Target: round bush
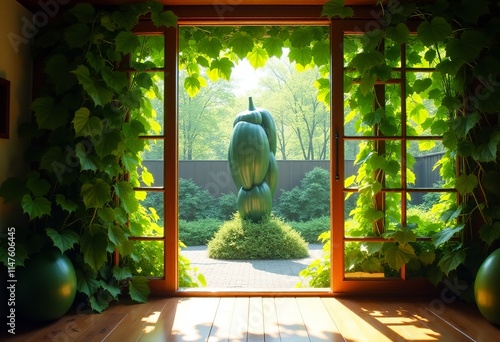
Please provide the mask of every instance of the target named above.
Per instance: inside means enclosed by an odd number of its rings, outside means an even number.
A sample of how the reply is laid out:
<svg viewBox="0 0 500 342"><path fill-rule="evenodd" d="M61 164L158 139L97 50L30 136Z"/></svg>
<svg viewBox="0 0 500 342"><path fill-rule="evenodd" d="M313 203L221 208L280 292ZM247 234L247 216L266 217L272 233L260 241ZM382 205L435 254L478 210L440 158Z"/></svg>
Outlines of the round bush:
<svg viewBox="0 0 500 342"><path fill-rule="evenodd" d="M262 221L257 223L249 220L242 220L237 213L232 220L225 222L213 238L208 244L208 254L210 258L236 260L289 259L294 259L303 258L308 256L308 245L296 231L282 221L274 217L265 217Z"/></svg>

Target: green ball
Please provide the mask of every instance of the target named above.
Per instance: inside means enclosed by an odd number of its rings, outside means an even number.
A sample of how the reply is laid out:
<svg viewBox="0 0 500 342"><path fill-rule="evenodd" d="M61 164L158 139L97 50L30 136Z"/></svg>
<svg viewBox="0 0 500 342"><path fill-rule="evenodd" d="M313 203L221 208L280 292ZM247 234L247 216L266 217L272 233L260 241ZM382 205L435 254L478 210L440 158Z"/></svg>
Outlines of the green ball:
<svg viewBox="0 0 500 342"><path fill-rule="evenodd" d="M477 306L482 315L491 322L500 326L500 248L493 252L484 260L477 273L474 285L474 293Z"/></svg>
<svg viewBox="0 0 500 342"><path fill-rule="evenodd" d="M75 298L77 282L74 268L70 260L56 248L51 248L30 257L25 263L25 267L18 267L16 270L16 311L21 318L35 322L44 322L54 320L64 315L70 308Z"/></svg>

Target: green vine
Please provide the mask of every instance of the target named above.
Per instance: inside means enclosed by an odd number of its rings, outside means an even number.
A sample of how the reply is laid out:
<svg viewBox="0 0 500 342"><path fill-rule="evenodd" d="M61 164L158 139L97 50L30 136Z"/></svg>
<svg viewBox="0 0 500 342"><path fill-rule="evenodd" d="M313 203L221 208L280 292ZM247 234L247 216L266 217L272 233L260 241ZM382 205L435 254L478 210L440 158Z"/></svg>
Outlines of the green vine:
<svg viewBox="0 0 500 342"><path fill-rule="evenodd" d="M176 17L159 3L149 1L125 5L110 11L97 9L88 4L77 4L44 30L36 39L37 59L43 59L44 84L32 105L35 121L20 127L20 133L32 142L25 156L34 166L26 179L10 178L1 185L0 193L6 201L19 201L25 214L29 217L31 230L20 232L17 248L18 264L22 265L25 259L47 246L54 245L71 258L77 272L77 291L88 300L92 309L101 312L126 289L132 301L145 302L149 293L148 280L144 275L138 276L137 266L142 259L141 250L128 237L145 235L148 230L162 230L157 223L158 217L152 208L143 208L139 200L146 195L133 189L141 183L152 184L152 175L142 165L142 153L150 147L139 136L160 132L150 98L163 98L157 84L162 81L158 74L145 71L157 66L163 42L161 37L138 36L133 31L141 16L149 14L156 27L176 25ZM112 262L117 251L120 257L119 265ZM122 65L127 56L131 56L129 65ZM132 73L122 71L122 67L136 71Z"/></svg>

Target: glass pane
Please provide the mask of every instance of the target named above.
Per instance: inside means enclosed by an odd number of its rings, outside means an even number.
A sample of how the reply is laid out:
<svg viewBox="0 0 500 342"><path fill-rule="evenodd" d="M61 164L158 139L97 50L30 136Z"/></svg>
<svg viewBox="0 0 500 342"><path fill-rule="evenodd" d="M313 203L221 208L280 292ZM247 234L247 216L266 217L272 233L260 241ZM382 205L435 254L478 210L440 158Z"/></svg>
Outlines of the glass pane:
<svg viewBox="0 0 500 342"><path fill-rule="evenodd" d="M376 135L393 136L401 136L401 86L398 84L388 84L384 86L385 90L385 108L377 110L376 112L381 113L375 117L376 120L379 125L379 129L381 134Z"/></svg>
<svg viewBox="0 0 500 342"><path fill-rule="evenodd" d="M444 203L450 206L454 203L449 201L450 193L434 192L420 192L416 193L410 193L407 199L407 226L414 230L417 236L428 237L441 230L445 226L444 222L439 218L444 214L436 209L442 209Z"/></svg>
<svg viewBox="0 0 500 342"><path fill-rule="evenodd" d="M136 275L150 277L164 277L164 245L163 241L134 241L135 247L136 260L132 260L128 261L128 265L133 275Z"/></svg>
<svg viewBox="0 0 500 342"><path fill-rule="evenodd" d="M407 188L433 188L444 187L445 183L442 176L442 163L453 163L455 162L446 157L444 146L440 140L420 140L416 141L407 141ZM454 173L453 175L449 175L448 178L453 177ZM450 167L452 165L445 165L446 167Z"/></svg>
<svg viewBox="0 0 500 342"><path fill-rule="evenodd" d="M344 143L344 187L349 188L347 187L353 188L357 187L356 180L356 176L360 165L355 163L360 150L360 141L352 140L345 140Z"/></svg>
<svg viewBox="0 0 500 342"><path fill-rule="evenodd" d="M375 98L373 92L368 92L367 94L363 94L358 84L353 84L344 95L344 131L346 136L372 136L376 134L373 127L375 124L380 122L381 115L380 111L376 112L374 109Z"/></svg>
<svg viewBox="0 0 500 342"><path fill-rule="evenodd" d="M387 264L383 254L384 242L347 242L345 245L345 277L361 279L366 278L376 278L399 277L399 272L392 270Z"/></svg>
<svg viewBox="0 0 500 342"><path fill-rule="evenodd" d="M142 167L138 168L138 180L141 187L160 187L164 185L164 179L163 175L164 167L164 141L157 139L150 139L146 140L146 148L139 155L142 159Z"/></svg>
<svg viewBox="0 0 500 342"><path fill-rule="evenodd" d="M132 111L131 118L131 123L132 133L150 136L160 136L164 134L164 101L163 97L164 89L164 73L141 72L132 74L132 81L141 84L145 87L149 88L152 83L152 89L148 91L141 87L141 93L137 94L132 94L125 100L130 103L126 103L133 108L139 106L140 108Z"/></svg>
<svg viewBox="0 0 500 342"><path fill-rule="evenodd" d="M401 141L397 140L392 141L384 141L382 149L379 154L382 153L385 159L380 159L381 164L380 167L383 171L385 176L385 182L384 187L389 189L392 188L398 188L398 189L402 187L401 170Z"/></svg>
<svg viewBox="0 0 500 342"><path fill-rule="evenodd" d="M143 35L139 35L140 44L131 56L131 65L134 69L141 70L146 70L154 68L160 68L164 66L164 36L162 35L149 36Z"/></svg>
<svg viewBox="0 0 500 342"><path fill-rule="evenodd" d="M407 73L407 87L406 108L407 118L406 127L408 136L441 136L447 129L447 109L440 104L443 94L440 88L442 80L436 79L440 74L431 72L425 73L419 72L417 73Z"/></svg>
<svg viewBox="0 0 500 342"><path fill-rule="evenodd" d="M383 217L383 212L378 212L373 206L373 197L358 193L345 193L345 207L344 216L345 214L344 233L344 237L358 237L375 236L375 221Z"/></svg>
<svg viewBox="0 0 500 342"><path fill-rule="evenodd" d="M138 199L140 206L134 213L130 214L129 221L130 219L130 229L133 237L164 237L164 197L162 192L136 191L136 198Z"/></svg>
<svg viewBox="0 0 500 342"><path fill-rule="evenodd" d="M402 197L400 193L384 193L385 206L384 223L385 224L384 231L391 231L396 230L401 228L402 224L401 225L402 220L401 213L401 197Z"/></svg>

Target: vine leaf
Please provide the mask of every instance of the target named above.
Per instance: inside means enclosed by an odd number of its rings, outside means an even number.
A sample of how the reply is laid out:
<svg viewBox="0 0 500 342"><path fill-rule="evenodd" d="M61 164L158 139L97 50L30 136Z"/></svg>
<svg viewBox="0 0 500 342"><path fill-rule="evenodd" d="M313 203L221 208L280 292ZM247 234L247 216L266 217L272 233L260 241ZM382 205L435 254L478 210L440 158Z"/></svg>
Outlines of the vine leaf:
<svg viewBox="0 0 500 342"><path fill-rule="evenodd" d="M269 57L273 57L274 56L280 58L282 55L283 51L283 47L284 45L282 40L278 38L272 37L268 38L263 39L263 47L267 52Z"/></svg>
<svg viewBox="0 0 500 342"><path fill-rule="evenodd" d="M132 33L133 32L122 31L116 36L115 41L116 47L116 51L125 54L131 53L133 52L140 47L140 40L138 36Z"/></svg>
<svg viewBox="0 0 500 342"><path fill-rule="evenodd" d="M410 242L415 242L416 240L416 235L413 231L408 229L403 229L405 230L399 230L392 234L392 238L397 242L402 245L405 245Z"/></svg>
<svg viewBox="0 0 500 342"><path fill-rule="evenodd" d="M151 18L155 26L159 27L163 26L170 27L176 26L178 17L171 11L164 11L162 12L152 11L151 16Z"/></svg>
<svg viewBox="0 0 500 342"><path fill-rule="evenodd" d="M201 87L201 82L200 82L198 74L193 74L193 75L186 77L184 81L184 88L190 97L194 97L199 91Z"/></svg>
<svg viewBox="0 0 500 342"><path fill-rule="evenodd" d="M48 129L53 130L65 124L68 113L63 111L55 105L53 98L49 97L39 97L32 102L31 108L34 112L36 121L40 129Z"/></svg>
<svg viewBox="0 0 500 342"><path fill-rule="evenodd" d="M229 80L231 75L232 69L234 65L227 57L223 57L223 58L213 60L208 71L207 70L207 74L212 81L216 81L217 79L222 78L226 80Z"/></svg>
<svg viewBox="0 0 500 342"><path fill-rule="evenodd" d="M101 179L97 179L94 184L90 183L84 183L81 189L81 194L83 198L84 203L87 209L90 208L101 208L105 206L103 205L111 200L110 191L111 190L110 185Z"/></svg>
<svg viewBox="0 0 500 342"><path fill-rule="evenodd" d="M86 268L84 274L81 269L76 269L77 285L77 291L83 293L90 297L99 287L99 282L96 278L96 273L88 268Z"/></svg>
<svg viewBox="0 0 500 342"><path fill-rule="evenodd" d="M97 271L106 263L107 259L107 251L108 239L106 234L100 233L96 233L92 235L87 233L81 236L80 244L80 248L84 256L84 262L90 266L93 270Z"/></svg>
<svg viewBox="0 0 500 342"><path fill-rule="evenodd" d="M105 290L109 292L109 294L114 298L112 299L118 300L118 297L121 293L121 291L119 287L117 286L116 281L107 282L103 280L100 280L99 282L101 287Z"/></svg>
<svg viewBox="0 0 500 342"><path fill-rule="evenodd" d="M253 38L247 33L243 31L235 33L231 38L229 44L231 47L233 52L241 59L245 58L248 53L252 50L254 45Z"/></svg>
<svg viewBox="0 0 500 342"><path fill-rule="evenodd" d="M140 276L135 276L128 282L129 286L129 292L132 300L142 303L146 302L150 291L148 284L148 280L146 277Z"/></svg>
<svg viewBox="0 0 500 342"><path fill-rule="evenodd" d="M431 22L425 21L420 24L417 29L417 34L418 38L426 47L430 47L440 41L444 40L451 35L452 31L451 25L447 22L445 18L441 17L436 17L431 20Z"/></svg>
<svg viewBox="0 0 500 342"><path fill-rule="evenodd" d="M113 277L117 280L119 281L122 280L133 277L132 276L132 275L129 268L127 267L114 266L113 269Z"/></svg>
<svg viewBox="0 0 500 342"><path fill-rule="evenodd" d="M22 202L21 202L24 213L28 214L31 220L32 220L38 217L42 217L45 215L50 215L51 211L51 202L44 197L33 197L29 194L27 194L22 197Z"/></svg>
<svg viewBox="0 0 500 342"><path fill-rule="evenodd" d="M66 229L59 232L52 228L46 228L46 233L51 239L56 247L63 253L67 250L72 248L74 244L78 242L79 238L78 234L74 231Z"/></svg>
<svg viewBox="0 0 500 342"><path fill-rule="evenodd" d="M437 233L432 235L432 241L434 245L436 248L443 244L444 243L448 242L451 238L462 231L464 227L464 224L461 224L454 228L452 227L446 228L441 231Z"/></svg>
<svg viewBox="0 0 500 342"><path fill-rule="evenodd" d="M446 46L447 56L454 60L461 60L465 62L469 62L477 58L482 50L488 44L488 39L485 34L476 30L465 30L459 38L452 39L448 42Z"/></svg>
<svg viewBox="0 0 500 342"><path fill-rule="evenodd" d="M222 50L222 45L219 39L217 38L205 38L198 42L198 50L199 52L207 55L208 57L213 58L218 58L221 50Z"/></svg>
<svg viewBox="0 0 500 342"><path fill-rule="evenodd" d="M326 16L329 20L333 17L341 17L339 18L351 17L355 14L354 13L353 9L349 7L345 7L345 3L344 0L330 0L324 4L322 12L322 16Z"/></svg>
<svg viewBox="0 0 500 342"><path fill-rule="evenodd" d="M385 259L390 267L396 270L400 270L402 266L412 259L416 257L415 253L411 245L404 245L393 243L388 243L386 248L384 250Z"/></svg>
<svg viewBox="0 0 500 342"><path fill-rule="evenodd" d="M457 267L465 262L466 255L466 251L464 249L460 249L457 251L450 251L443 255L438 264L438 267L448 276L449 272L450 272L456 269Z"/></svg>
<svg viewBox="0 0 500 342"><path fill-rule="evenodd" d="M387 38L388 38L399 44L402 44L407 42L409 37L409 30L405 23L400 23L395 26L389 26L386 30L386 34Z"/></svg>
<svg viewBox="0 0 500 342"><path fill-rule="evenodd" d="M266 50L257 46L254 46L253 50L247 54L247 58L252 67L256 69L265 66L265 65L269 57Z"/></svg>
<svg viewBox="0 0 500 342"><path fill-rule="evenodd" d="M312 48L312 54L315 64L320 65L327 65L330 61L330 46L329 42L325 41L317 41Z"/></svg>
<svg viewBox="0 0 500 342"><path fill-rule="evenodd" d="M292 47L290 48L289 57L290 61L294 61L299 64L303 66L305 66L312 62L312 49L308 46L301 48Z"/></svg>
<svg viewBox="0 0 500 342"><path fill-rule="evenodd" d="M492 225L488 224L484 224L480 229L479 234L480 232L480 237L486 244L490 245L498 239L500 238L500 222L496 222Z"/></svg>
<svg viewBox="0 0 500 342"><path fill-rule="evenodd" d="M44 179L40 179L40 175L39 173L35 171L36 172L31 172L26 183L26 186L28 190L30 190L33 195L39 197L47 195L51 187L50 183Z"/></svg>
<svg viewBox="0 0 500 342"><path fill-rule="evenodd" d="M467 194L472 192L477 185L478 184L478 180L476 175L472 174L462 174L457 178L456 183L456 187L460 194L463 195Z"/></svg>
<svg viewBox="0 0 500 342"><path fill-rule="evenodd" d="M362 267L364 271L372 273L376 272L380 272L381 268L382 269L380 261L378 258L371 256L362 263Z"/></svg>
<svg viewBox="0 0 500 342"><path fill-rule="evenodd" d="M89 69L85 65L80 65L71 73L75 74L79 82L83 87L84 89L93 100L97 106L102 106L107 103L111 102L114 93L103 84L98 81L94 81L90 75Z"/></svg>
<svg viewBox="0 0 500 342"><path fill-rule="evenodd" d="M356 55L351 61L351 66L357 69L360 74L364 73L376 65L380 65L384 63L384 55L377 51L370 51L368 52L362 52Z"/></svg>
<svg viewBox="0 0 500 342"><path fill-rule="evenodd" d="M64 195L60 194L58 194L54 197L56 198L56 202L61 208L69 213L70 213L74 212L77 208L77 204L73 201L71 200L67 200Z"/></svg>
<svg viewBox="0 0 500 342"><path fill-rule="evenodd" d="M78 143L75 147L75 153L77 158L79 159L80 165L82 171L87 170L97 171L98 167L91 156L90 156L85 147L82 143Z"/></svg>
<svg viewBox="0 0 500 342"><path fill-rule="evenodd" d="M311 30L307 28L299 28L295 30L294 30L290 36L289 39L292 46L292 47L299 48L303 48L310 45L313 39L313 36Z"/></svg>
<svg viewBox="0 0 500 342"><path fill-rule="evenodd" d="M423 251L419 253L418 258L422 263L424 265L431 265L434 261L436 257L435 253L431 251Z"/></svg>

